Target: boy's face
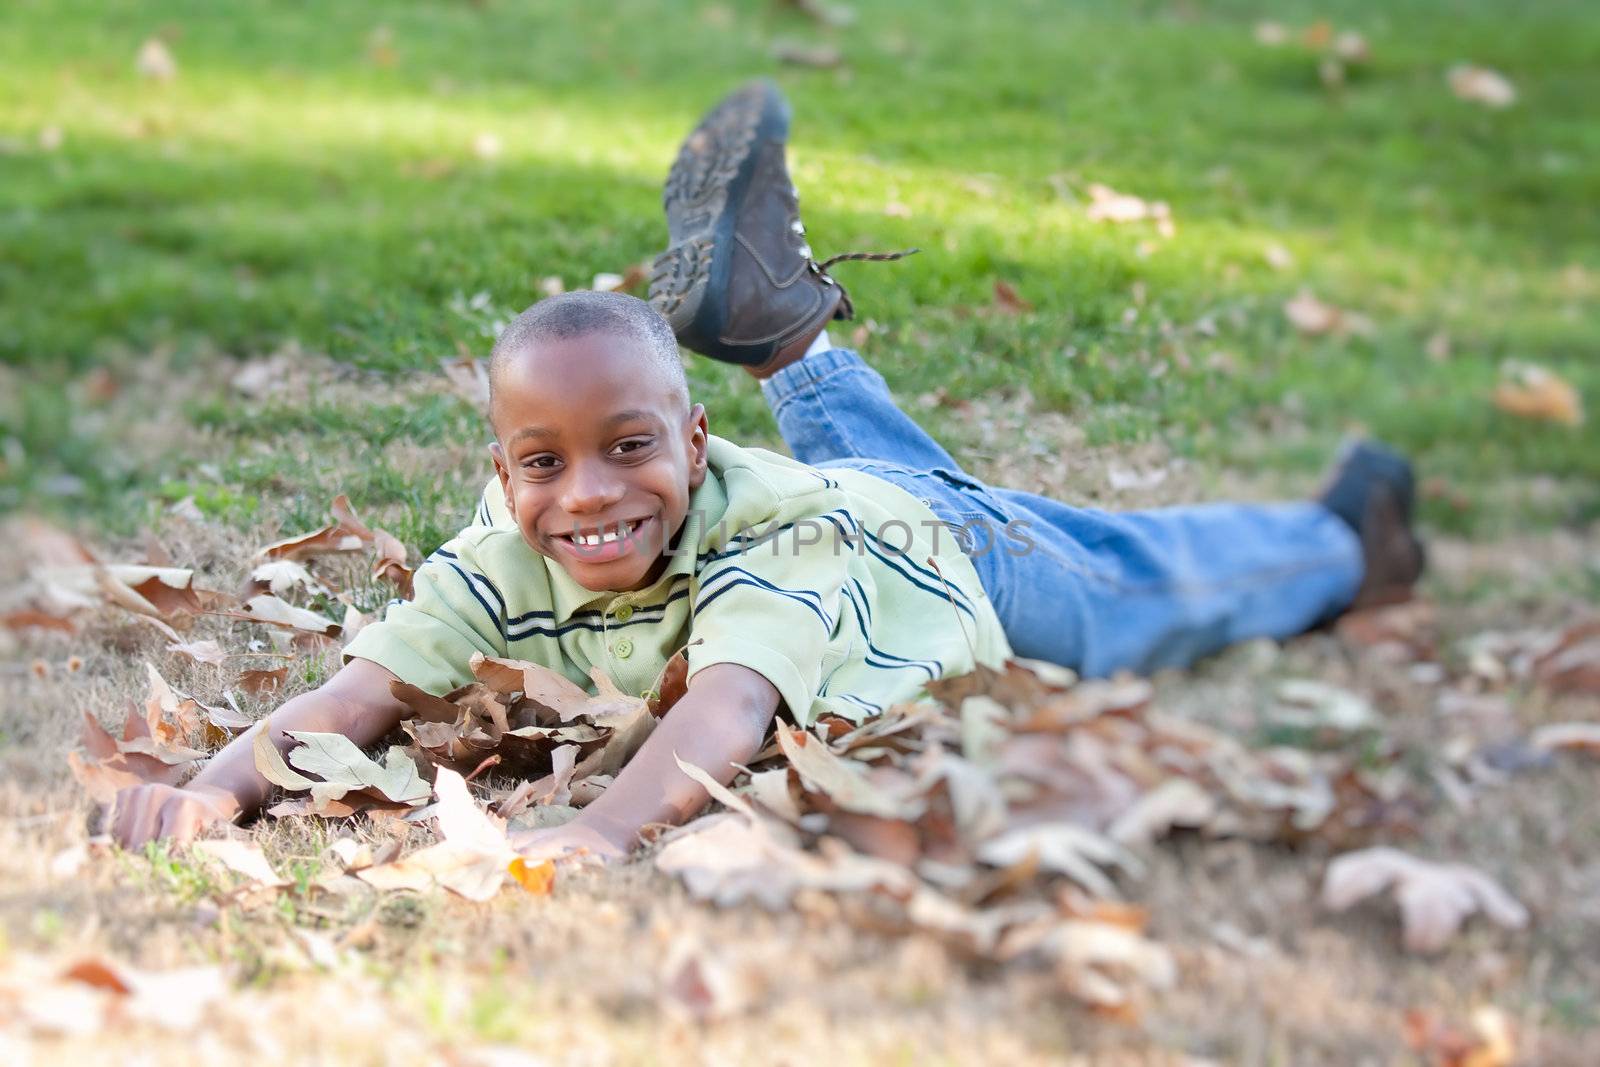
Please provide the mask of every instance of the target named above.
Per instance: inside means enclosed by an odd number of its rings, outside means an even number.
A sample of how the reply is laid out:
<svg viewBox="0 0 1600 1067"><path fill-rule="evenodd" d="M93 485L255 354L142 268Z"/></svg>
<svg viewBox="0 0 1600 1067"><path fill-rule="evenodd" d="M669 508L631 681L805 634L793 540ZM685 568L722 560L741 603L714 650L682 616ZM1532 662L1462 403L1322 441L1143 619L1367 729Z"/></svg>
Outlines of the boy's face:
<svg viewBox="0 0 1600 1067"><path fill-rule="evenodd" d="M581 585L593 591L641 589L654 582L666 568L665 550L687 515L691 491L703 483L706 471L707 422L702 405L687 407L639 339L612 333L595 333L573 338L542 341L505 363L496 384L491 418L498 440L490 448L508 505L529 546L557 562Z"/></svg>

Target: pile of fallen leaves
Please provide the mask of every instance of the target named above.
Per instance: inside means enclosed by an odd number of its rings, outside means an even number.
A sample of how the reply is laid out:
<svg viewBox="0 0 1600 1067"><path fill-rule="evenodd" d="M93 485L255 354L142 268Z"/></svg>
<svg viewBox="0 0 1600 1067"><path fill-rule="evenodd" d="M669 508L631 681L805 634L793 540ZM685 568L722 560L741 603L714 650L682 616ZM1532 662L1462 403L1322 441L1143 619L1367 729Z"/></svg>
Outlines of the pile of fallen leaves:
<svg viewBox="0 0 1600 1067"><path fill-rule="evenodd" d="M1529 921L1523 906L1483 871L1373 846L1410 830L1430 799L1360 697L1318 682L1281 683L1271 726L1307 743L1257 746L1157 707L1150 683L1130 678L1085 683L1049 664L1015 661L930 685L927 697L862 724L826 717L804 730L784 723L730 789L683 763L723 809L656 837L654 862L699 898L726 905L750 901L772 908L817 906L878 933L929 933L969 960L1050 968L1064 991L1103 1011L1131 1013L1146 990L1174 981L1171 954L1145 933L1150 916L1121 898L1144 868L1139 851L1171 835L1247 839L1342 853L1329 865L1321 903L1334 911L1392 890L1410 950L1437 951L1473 913L1514 929ZM286 753L257 735L256 766L287 795L266 814L370 819L386 844L340 835L308 892L447 891L481 902L508 885L548 893L555 868L521 858L508 831L563 824L601 793L685 689L686 661L680 653L644 697L627 694L596 672L591 691L541 664L475 656L472 684L440 697L398 682L393 691L411 712L380 761L337 734L293 732ZM192 574L165 565L115 569L64 537L43 537L56 558L36 582L66 613L48 616L76 626L76 613L111 604L168 627L200 612L269 625L289 654L333 646L360 618L338 624L284 598L335 596L305 564L327 553L374 552L374 573L404 590L411 575L398 541L359 522L341 497L329 527L263 547L238 599L192 589ZM250 724L235 704L217 708L177 691L150 664L148 700L128 713L119 737L85 715L84 752L71 754L74 773L99 802L138 782L182 783L210 752ZM1594 692L1600 679L1600 624L1584 623L1557 634L1484 634L1468 643L1446 695L1459 699L1524 681L1557 692ZM1378 653L1393 652L1443 678L1426 604L1345 619L1341 635ZM248 839L205 842L200 850L244 879L239 891L267 897L290 887ZM1595 724L1548 724L1521 743L1535 751L1600 752ZM168 647L206 661L181 639Z"/></svg>
<svg viewBox="0 0 1600 1067"><path fill-rule="evenodd" d="M0 624L11 630L41 629L74 634L107 609L119 609L168 639L167 650L201 663L220 665L231 657L262 653L284 655L340 647L369 620L347 591L334 592L307 565L319 558L373 553L372 578L388 581L402 596L410 596L411 570L404 545L391 533L362 524L342 493L332 503L333 522L315 531L271 543L257 551L244 584L236 594L196 586L194 569L175 566L159 543L149 538L142 563L112 562L74 536L34 518L7 523L6 536L32 563L25 581L6 592L0 604ZM214 640L184 640L200 617L237 620L265 626L268 640L231 653ZM294 599L342 603L342 622L296 603ZM273 678L245 679L245 689L274 688L284 671Z"/></svg>
<svg viewBox="0 0 1600 1067"><path fill-rule="evenodd" d="M1118 886L1143 870L1137 849L1174 832L1292 841L1319 834L1343 841L1381 826L1397 802L1397 789L1345 760L1287 749L1250 750L1224 735L1154 709L1150 684L1136 680L1078 683L1056 668L1013 661L1001 673L986 670L933 685L935 701L912 705L861 726L825 719L812 732L779 727L773 751L787 765L755 769L738 792L721 789L695 768L685 768L728 807L667 836L655 862L681 878L694 895L724 904L750 899L777 908L819 890L837 895L850 917L874 930L928 932L974 960L1048 964L1065 991L1102 1010L1129 1012L1140 989L1170 984L1175 970L1167 950L1145 936L1146 914L1119 900Z"/></svg>

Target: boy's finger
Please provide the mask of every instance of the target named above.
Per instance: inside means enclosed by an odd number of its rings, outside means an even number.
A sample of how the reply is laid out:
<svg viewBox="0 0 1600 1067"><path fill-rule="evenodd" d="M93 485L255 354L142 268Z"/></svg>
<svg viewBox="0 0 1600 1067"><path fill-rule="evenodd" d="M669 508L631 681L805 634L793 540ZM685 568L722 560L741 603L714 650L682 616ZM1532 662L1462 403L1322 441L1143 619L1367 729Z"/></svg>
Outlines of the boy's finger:
<svg viewBox="0 0 1600 1067"><path fill-rule="evenodd" d="M131 850L139 848L152 837L153 815L147 802L143 797L129 806L126 822L121 837L125 848Z"/></svg>
<svg viewBox="0 0 1600 1067"><path fill-rule="evenodd" d="M131 837L138 810L140 806L136 796L130 796L120 792L114 803L110 821L112 836L127 850L135 847Z"/></svg>
<svg viewBox="0 0 1600 1067"><path fill-rule="evenodd" d="M158 815L155 832L158 837L171 839L175 843L184 843L189 837L184 833L186 806L181 805L163 805Z"/></svg>

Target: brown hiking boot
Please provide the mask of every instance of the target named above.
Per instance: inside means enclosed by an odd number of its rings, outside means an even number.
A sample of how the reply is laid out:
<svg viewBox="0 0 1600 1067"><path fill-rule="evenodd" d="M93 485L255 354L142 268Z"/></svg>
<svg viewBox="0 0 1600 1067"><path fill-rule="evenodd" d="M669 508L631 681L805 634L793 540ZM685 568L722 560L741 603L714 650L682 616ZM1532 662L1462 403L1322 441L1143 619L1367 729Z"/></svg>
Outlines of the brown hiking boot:
<svg viewBox="0 0 1600 1067"><path fill-rule="evenodd" d="M1357 611L1410 600L1425 565L1425 551L1413 528L1415 478L1410 463L1398 454L1370 440L1347 445L1317 500L1351 526L1360 538L1365 568L1363 580L1348 611Z"/></svg>
<svg viewBox="0 0 1600 1067"><path fill-rule="evenodd" d="M669 322L681 343L695 352L763 374L797 357L830 320L852 318L854 309L846 292L827 272L828 266L845 259L894 259L909 253L840 255L821 263L814 260L798 213L798 196L785 165L785 144L790 122L790 108L775 84L761 79L737 89L706 115L682 145L665 184L663 198L671 245L654 261L648 299Z"/></svg>

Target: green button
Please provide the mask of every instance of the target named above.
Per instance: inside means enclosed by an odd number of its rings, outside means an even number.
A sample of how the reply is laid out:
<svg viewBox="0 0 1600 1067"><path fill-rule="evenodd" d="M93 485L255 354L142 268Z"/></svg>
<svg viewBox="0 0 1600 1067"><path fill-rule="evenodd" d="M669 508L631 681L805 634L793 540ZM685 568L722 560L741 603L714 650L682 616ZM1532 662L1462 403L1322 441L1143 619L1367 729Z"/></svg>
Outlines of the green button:
<svg viewBox="0 0 1600 1067"><path fill-rule="evenodd" d="M625 622L629 620L634 614L634 608L631 604L625 603L616 608L614 612L615 617L618 621Z"/></svg>
<svg viewBox="0 0 1600 1067"><path fill-rule="evenodd" d="M631 640L625 638L620 638L613 646L613 650L616 656L624 659L629 657L634 649Z"/></svg>

